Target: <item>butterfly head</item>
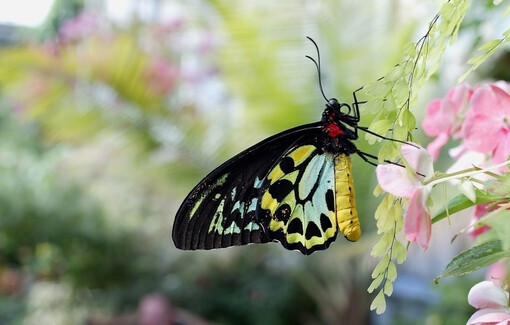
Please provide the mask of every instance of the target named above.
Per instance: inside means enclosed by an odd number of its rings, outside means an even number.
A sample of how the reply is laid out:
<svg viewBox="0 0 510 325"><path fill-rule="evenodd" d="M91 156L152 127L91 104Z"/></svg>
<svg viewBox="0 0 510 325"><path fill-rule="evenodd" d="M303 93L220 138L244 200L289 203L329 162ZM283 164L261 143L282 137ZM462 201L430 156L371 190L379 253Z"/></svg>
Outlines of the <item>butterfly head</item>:
<svg viewBox="0 0 510 325"><path fill-rule="evenodd" d="M358 124L359 118L352 114L352 110L350 105L346 103L339 103L337 99L332 98L327 101L326 108L323 114L323 120L326 120L331 123L340 124L344 123L352 127L354 127Z"/></svg>

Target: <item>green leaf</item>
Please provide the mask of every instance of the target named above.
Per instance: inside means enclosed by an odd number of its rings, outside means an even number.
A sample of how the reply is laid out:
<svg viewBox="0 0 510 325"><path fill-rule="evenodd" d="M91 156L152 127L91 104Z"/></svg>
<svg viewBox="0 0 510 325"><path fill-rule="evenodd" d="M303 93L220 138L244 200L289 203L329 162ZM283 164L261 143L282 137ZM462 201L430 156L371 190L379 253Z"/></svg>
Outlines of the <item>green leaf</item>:
<svg viewBox="0 0 510 325"><path fill-rule="evenodd" d="M393 291L393 285L391 281L386 281L384 285L384 286L383 290L385 295L389 297L390 296L392 295Z"/></svg>
<svg viewBox="0 0 510 325"><path fill-rule="evenodd" d="M377 314L383 314L386 308L386 303L384 293L382 289L376 296L372 302L371 307L370 305L370 310L375 310Z"/></svg>
<svg viewBox="0 0 510 325"><path fill-rule="evenodd" d="M510 257L510 251L502 249L501 242L499 240L485 243L471 248L458 255L448 264L446 268L439 276L433 280L437 283L442 278L447 277L464 275L470 273L483 267L494 263L504 258Z"/></svg>
<svg viewBox="0 0 510 325"><path fill-rule="evenodd" d="M391 211L393 206L390 203L389 196L385 196L375 213L375 219L377 220L376 224L377 228L377 234L385 233L393 227L394 220L394 216Z"/></svg>
<svg viewBox="0 0 510 325"><path fill-rule="evenodd" d="M392 121L388 120L380 120L376 121L370 125L369 130L373 132L378 134L385 135L388 131L390 128L392 124Z"/></svg>
<svg viewBox="0 0 510 325"><path fill-rule="evenodd" d="M378 276L378 275L383 274L383 270L385 270L389 261L389 255L385 255L379 262L372 273L371 277L374 279Z"/></svg>
<svg viewBox="0 0 510 325"><path fill-rule="evenodd" d="M472 65L476 67L480 65L480 64L484 62L487 57L487 53L483 53L483 54L478 55L469 59L467 62L467 63Z"/></svg>
<svg viewBox="0 0 510 325"><path fill-rule="evenodd" d="M407 130L412 130L415 128L416 124L416 120L414 116L410 110L406 109L403 109L399 118L399 123L403 126L405 126Z"/></svg>
<svg viewBox="0 0 510 325"><path fill-rule="evenodd" d="M376 276L367 290L370 293L372 293L375 289L379 287L379 286L382 282L384 278L384 274L378 274L380 275Z"/></svg>
<svg viewBox="0 0 510 325"><path fill-rule="evenodd" d="M454 5L448 2L446 3L444 3L440 9L439 13L441 17L448 17L452 16L453 13L455 8ZM441 25L443 25L442 23ZM441 26L440 27L441 29Z"/></svg>
<svg viewBox="0 0 510 325"><path fill-rule="evenodd" d="M386 141L384 145L381 148L379 152L379 161L386 159L390 160L394 159L399 156L399 151L396 147L394 142L390 141Z"/></svg>
<svg viewBox="0 0 510 325"><path fill-rule="evenodd" d="M378 183L374 189L373 194L376 198L377 197L381 195L386 193L380 186Z"/></svg>
<svg viewBox="0 0 510 325"><path fill-rule="evenodd" d="M392 94L389 94L385 99L385 100L383 103L383 110L385 115L390 116L391 114L395 115L395 113L397 110L397 108L395 100Z"/></svg>
<svg viewBox="0 0 510 325"><path fill-rule="evenodd" d="M364 89L363 93L366 94L367 98L369 100L373 98L375 99L379 99L383 98L387 95L390 90L390 88L388 84L384 82L379 81L370 84L364 87Z"/></svg>
<svg viewBox="0 0 510 325"><path fill-rule="evenodd" d="M381 109L377 114L374 119L375 120L388 120L395 121L397 116L397 111L396 109L390 110L392 109L386 109L390 106L387 105L387 100L382 107L381 105Z"/></svg>
<svg viewBox="0 0 510 325"><path fill-rule="evenodd" d="M467 197L463 194L459 194L459 195L453 198L444 206L435 213L432 219L432 223L435 223L450 215L468 208L481 203L500 200L500 198L488 192L483 191L475 188L476 200L473 202Z"/></svg>
<svg viewBox="0 0 510 325"><path fill-rule="evenodd" d="M393 238L393 232L389 232L385 233L380 240L376 243L372 249L371 254L373 257L381 256L387 251L390 245Z"/></svg>
<svg viewBox="0 0 510 325"><path fill-rule="evenodd" d="M407 251L404 245L398 241L396 240L393 245L392 251L392 255L391 257L392 259L396 259L398 264L399 264L403 263L406 259L407 255Z"/></svg>
<svg viewBox="0 0 510 325"><path fill-rule="evenodd" d="M416 54L416 47L415 43L407 43L404 47L403 49L404 57L414 57ZM405 64L404 67L404 74L408 74L410 73L412 69L412 65L410 64Z"/></svg>
<svg viewBox="0 0 510 325"><path fill-rule="evenodd" d="M393 134L393 138L401 140L405 140L407 139L408 131L407 126L402 125L399 123L395 123L394 125ZM395 144L390 141L387 142L393 145L393 147L395 147Z"/></svg>
<svg viewBox="0 0 510 325"><path fill-rule="evenodd" d="M390 206L389 197L387 196L383 198L383 199L376 210L374 216L376 220L384 219L387 215L387 211L388 211Z"/></svg>
<svg viewBox="0 0 510 325"><path fill-rule="evenodd" d="M389 281L393 282L397 277L397 269L395 263L391 262L389 262L387 272L387 276L386 276Z"/></svg>
<svg viewBox="0 0 510 325"><path fill-rule="evenodd" d="M381 135L385 135L391 127L392 125L392 121L388 120L376 120L369 126L369 130L373 132ZM368 133L366 133L366 137L365 137L369 144L371 145L376 142L375 141L380 139L381 138L375 136Z"/></svg>
<svg viewBox="0 0 510 325"><path fill-rule="evenodd" d="M394 228L394 222L393 218L394 216L392 213L391 209L386 211L386 216L377 220L376 227L377 225L377 234L385 233Z"/></svg>
<svg viewBox="0 0 510 325"><path fill-rule="evenodd" d="M407 82L402 78L396 81L392 91L396 105L396 106L400 108L403 107L405 103L408 99L410 94L409 91L409 86Z"/></svg>
<svg viewBox="0 0 510 325"><path fill-rule="evenodd" d="M503 42L499 39L495 39L487 42L480 46L478 49L480 51L486 52L494 50L494 48L496 48L501 45L501 42Z"/></svg>
<svg viewBox="0 0 510 325"><path fill-rule="evenodd" d="M363 105L361 109L363 114L369 115L371 114L375 114L381 111L384 105L384 103L382 99L370 99L364 104Z"/></svg>
<svg viewBox="0 0 510 325"><path fill-rule="evenodd" d="M391 82L396 81L403 78L404 76L404 66L400 64L393 67L393 69L388 72L384 78L386 81ZM414 48L414 44L411 44L413 48Z"/></svg>

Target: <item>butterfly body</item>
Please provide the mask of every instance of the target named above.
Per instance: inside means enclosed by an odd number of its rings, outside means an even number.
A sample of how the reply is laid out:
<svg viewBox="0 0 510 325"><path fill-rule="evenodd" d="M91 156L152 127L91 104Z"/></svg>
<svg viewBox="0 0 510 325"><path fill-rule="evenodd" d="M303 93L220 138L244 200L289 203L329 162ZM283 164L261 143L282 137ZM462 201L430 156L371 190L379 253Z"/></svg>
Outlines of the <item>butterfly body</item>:
<svg viewBox="0 0 510 325"><path fill-rule="evenodd" d="M349 116L350 106L331 98L326 105L321 121L293 128L273 136L236 155L206 176L189 194L177 212L173 230L173 239L176 247L187 250L220 248L231 246L278 241L287 249L297 250L306 255L315 251L325 249L335 240L339 230L350 241L357 241L361 233L354 197L354 189L349 154L360 153L353 142L358 138L357 125L359 118L356 101L355 114ZM349 112L342 112L345 105Z"/></svg>

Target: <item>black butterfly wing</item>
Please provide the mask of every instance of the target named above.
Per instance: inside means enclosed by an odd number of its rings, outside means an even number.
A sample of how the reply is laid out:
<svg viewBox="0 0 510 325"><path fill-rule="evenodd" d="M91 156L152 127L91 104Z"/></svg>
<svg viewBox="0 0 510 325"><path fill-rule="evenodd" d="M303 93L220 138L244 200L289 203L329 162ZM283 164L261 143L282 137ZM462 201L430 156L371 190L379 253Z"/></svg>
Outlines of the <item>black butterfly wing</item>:
<svg viewBox="0 0 510 325"><path fill-rule="evenodd" d="M256 212L261 190L261 186L268 172L288 149L303 142L314 141L321 135L321 123L313 123L294 128L275 135L249 148L227 161L207 175L190 193L186 198L176 214L172 237L177 248L188 250L201 249L209 249L254 243L265 243L272 240L268 237L263 229L264 225L256 218Z"/></svg>

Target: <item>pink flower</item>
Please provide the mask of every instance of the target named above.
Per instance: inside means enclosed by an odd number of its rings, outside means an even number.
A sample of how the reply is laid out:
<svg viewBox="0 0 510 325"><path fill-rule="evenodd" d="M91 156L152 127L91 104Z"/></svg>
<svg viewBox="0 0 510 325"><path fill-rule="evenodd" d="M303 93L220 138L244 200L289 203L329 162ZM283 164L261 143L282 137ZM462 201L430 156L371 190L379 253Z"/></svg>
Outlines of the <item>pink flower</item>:
<svg viewBox="0 0 510 325"><path fill-rule="evenodd" d="M510 321L509 294L501 288L497 286L491 281L482 281L471 288L471 289L468 295L468 300L469 304L478 309L469 319L466 325L508 325Z"/></svg>
<svg viewBox="0 0 510 325"><path fill-rule="evenodd" d="M487 270L485 278L488 280L492 281L495 285L502 286L506 277L507 271L506 264L504 260L500 260L490 265Z"/></svg>
<svg viewBox="0 0 510 325"><path fill-rule="evenodd" d="M427 107L427 113L423 122L422 127L427 135L436 137L427 147L427 149L434 159L437 159L440 150L448 140L450 136L458 138L461 127L461 119L459 118L463 113L473 92L470 86L466 84L461 84L451 89L443 99L436 99L429 103Z"/></svg>
<svg viewBox="0 0 510 325"><path fill-rule="evenodd" d="M454 159L454 163L445 171L449 174L471 168L475 166L483 168L483 167L487 167L489 160L488 156L484 154L470 150L462 144L458 146L449 150L450 157ZM480 174L472 177L482 181L489 179L489 177L484 174ZM460 180L456 179L453 179L449 181L452 185L456 185L460 184ZM475 183L473 184L476 186L479 184Z"/></svg>
<svg viewBox="0 0 510 325"><path fill-rule="evenodd" d="M510 94L505 91L500 84L489 84L474 91L471 101L471 108L468 112L462 129L462 133L464 138L464 144L467 148L478 152L491 154L494 163L501 163L508 159L510 152Z"/></svg>
<svg viewBox="0 0 510 325"><path fill-rule="evenodd" d="M473 221L476 223L479 219L487 214L487 213L491 211L486 208L490 204L488 203L483 203L476 205L474 213ZM490 229L491 228L485 225L477 228L474 228L469 232L472 237L475 238Z"/></svg>
<svg viewBox="0 0 510 325"><path fill-rule="evenodd" d="M427 203L431 188L423 184L433 176L432 156L422 147L417 148L411 145L404 144L401 148L402 157L406 160L410 167L423 176L416 174L410 174L405 168L395 165L379 165L376 170L378 181L382 189L389 193L399 197L410 198L409 203L404 216L404 234L409 241L416 242L425 250L427 249L431 234L431 223L430 214Z"/></svg>

